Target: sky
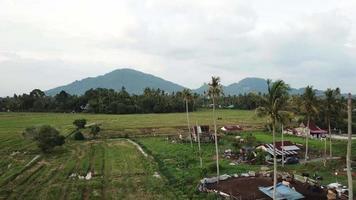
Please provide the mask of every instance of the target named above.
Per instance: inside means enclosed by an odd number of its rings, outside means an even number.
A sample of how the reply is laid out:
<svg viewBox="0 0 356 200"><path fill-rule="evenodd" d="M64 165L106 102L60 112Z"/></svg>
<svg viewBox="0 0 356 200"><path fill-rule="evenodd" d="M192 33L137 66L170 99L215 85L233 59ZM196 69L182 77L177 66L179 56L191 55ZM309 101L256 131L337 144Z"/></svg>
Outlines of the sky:
<svg viewBox="0 0 356 200"><path fill-rule="evenodd" d="M46 90L88 77L98 76L119 68L131 68L155 75L193 89L210 80L211 76L220 76L223 84L227 85L248 77L256 77L276 79L283 79L293 87L298 88L312 85L316 88L321 89L340 87L343 93L350 92L356 93L356 0L350 0L219 0L168 0L4 0L0 0L0 96L27 93L35 88Z"/></svg>

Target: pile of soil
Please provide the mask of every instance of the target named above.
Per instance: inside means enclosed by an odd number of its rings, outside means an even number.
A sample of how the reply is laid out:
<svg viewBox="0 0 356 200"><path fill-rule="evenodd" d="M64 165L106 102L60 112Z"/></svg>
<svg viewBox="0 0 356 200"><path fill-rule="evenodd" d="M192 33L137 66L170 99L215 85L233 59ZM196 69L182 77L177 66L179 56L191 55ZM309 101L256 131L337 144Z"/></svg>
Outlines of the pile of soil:
<svg viewBox="0 0 356 200"><path fill-rule="evenodd" d="M224 181L220 181L218 185L216 183L207 185L207 189L214 189L234 196L242 199L243 200L254 200L258 199L262 200L265 199L267 200L272 199L266 195L259 190L258 187L266 187L274 185L272 179L273 178L260 176L261 177L245 177L231 178ZM326 200L326 191L320 188L314 187L308 184L303 183L296 181L291 182L291 187L294 187L296 191L300 193L304 196L306 200Z"/></svg>

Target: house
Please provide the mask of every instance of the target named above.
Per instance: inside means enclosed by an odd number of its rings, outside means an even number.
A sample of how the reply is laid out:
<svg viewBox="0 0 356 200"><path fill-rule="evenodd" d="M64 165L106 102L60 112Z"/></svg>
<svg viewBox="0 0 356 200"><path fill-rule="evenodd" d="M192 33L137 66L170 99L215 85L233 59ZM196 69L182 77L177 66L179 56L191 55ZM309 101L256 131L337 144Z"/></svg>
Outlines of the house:
<svg viewBox="0 0 356 200"><path fill-rule="evenodd" d="M290 141L285 141L284 140L283 145L281 141L277 141L279 142L276 142L276 152L277 158L281 158L283 154L286 157L292 157L297 156L301 149ZM273 153L274 147L273 149L273 144L264 144L256 147L256 149L261 149L269 154L269 158L271 158L273 157Z"/></svg>
<svg viewBox="0 0 356 200"><path fill-rule="evenodd" d="M215 141L215 137L213 132L210 131L209 125L203 125L199 126L194 126L193 129L192 137L195 142L198 142L198 133L199 131L200 141L200 142L205 143L209 142L213 142ZM219 140L219 136L217 136L218 141Z"/></svg>
<svg viewBox="0 0 356 200"><path fill-rule="evenodd" d="M284 132L284 133L289 134L291 134L299 136L305 136L308 130L307 128L309 128L310 132L310 136L314 138L325 138L328 133L327 131L320 128L313 122L310 122L309 127L306 127L302 122L298 128L290 129L286 129Z"/></svg>
<svg viewBox="0 0 356 200"><path fill-rule="evenodd" d="M310 131L310 135L315 138L321 138L326 137L327 133L328 133L327 131L320 128L314 123L310 123L309 126Z"/></svg>

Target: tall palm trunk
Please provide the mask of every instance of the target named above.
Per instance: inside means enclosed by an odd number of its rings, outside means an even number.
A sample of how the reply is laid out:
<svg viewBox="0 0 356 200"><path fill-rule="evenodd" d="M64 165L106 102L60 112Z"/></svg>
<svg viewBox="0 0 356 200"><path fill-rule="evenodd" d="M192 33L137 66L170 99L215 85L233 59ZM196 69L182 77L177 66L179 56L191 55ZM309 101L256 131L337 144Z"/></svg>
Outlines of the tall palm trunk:
<svg viewBox="0 0 356 200"><path fill-rule="evenodd" d="M282 130L282 167L284 167L284 132L283 134L284 130L283 123L281 128Z"/></svg>
<svg viewBox="0 0 356 200"><path fill-rule="evenodd" d="M330 153L329 151L329 157L332 158L332 139L331 132L331 128L330 117L328 120L328 126L329 136L330 148L329 146L330 150L329 148Z"/></svg>
<svg viewBox="0 0 356 200"><path fill-rule="evenodd" d="M353 186L351 168L351 153L352 135L352 103L351 94L349 94L348 101L348 135L347 154L346 158L347 168L348 186L349 200L351 200L353 199Z"/></svg>
<svg viewBox="0 0 356 200"><path fill-rule="evenodd" d="M273 121L272 125L273 133L272 131L273 135L273 151L274 167L273 184L273 199L276 199L276 193L277 177L277 160L276 156L275 139L275 121Z"/></svg>
<svg viewBox="0 0 356 200"><path fill-rule="evenodd" d="M186 98L186 109L187 123L189 134L190 139L191 147L193 147L192 138L191 129L190 128L189 113L188 105L188 101Z"/></svg>
<svg viewBox="0 0 356 200"><path fill-rule="evenodd" d="M219 154L218 147L217 130L216 120L215 113L215 99L214 97L212 98L213 102L213 114L214 130L215 143L216 155L216 161L217 177L218 177L217 179L217 183L219 183Z"/></svg>
<svg viewBox="0 0 356 200"><path fill-rule="evenodd" d="M310 134L310 127L309 129L310 123L310 117L308 116L307 128L306 137L306 142L305 157L305 161L309 160L308 159L308 142Z"/></svg>
<svg viewBox="0 0 356 200"><path fill-rule="evenodd" d="M201 128L199 127L198 129L198 124L196 121L197 133L198 147L199 154L200 164L200 168L203 168L202 163L202 156L201 152L200 139L200 131L202 130L198 130Z"/></svg>

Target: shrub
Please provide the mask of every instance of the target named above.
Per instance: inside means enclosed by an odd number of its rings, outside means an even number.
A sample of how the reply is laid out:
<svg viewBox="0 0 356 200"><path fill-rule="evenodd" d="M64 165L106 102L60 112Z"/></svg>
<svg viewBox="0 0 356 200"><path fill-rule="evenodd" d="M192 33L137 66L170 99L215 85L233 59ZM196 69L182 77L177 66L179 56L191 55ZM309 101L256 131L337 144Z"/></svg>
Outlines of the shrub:
<svg viewBox="0 0 356 200"><path fill-rule="evenodd" d="M214 163L211 163L208 167L209 172L213 173L217 171L216 165L215 161ZM220 163L219 166L220 172L223 168Z"/></svg>
<svg viewBox="0 0 356 200"><path fill-rule="evenodd" d="M86 123L87 123L86 119L77 119L72 123L78 128L76 129L80 129L85 128Z"/></svg>
<svg viewBox="0 0 356 200"><path fill-rule="evenodd" d="M255 159L256 164L265 164L266 160L267 152L264 151L260 149L257 149L256 152L256 161Z"/></svg>
<svg viewBox="0 0 356 200"><path fill-rule="evenodd" d="M101 130L99 126L98 125L94 125L92 126L91 127L91 133L93 136L93 138L96 138L97 135L100 131Z"/></svg>
<svg viewBox="0 0 356 200"><path fill-rule="evenodd" d="M35 127L29 127L25 129L22 134L25 139L29 139L34 140L38 137L38 129Z"/></svg>
<svg viewBox="0 0 356 200"><path fill-rule="evenodd" d="M54 147L63 145L65 142L65 137L59 134L59 131L52 127L48 125L44 125L37 129L36 128L37 135L35 138L35 139L37 142L38 147L44 152L46 153L51 151Z"/></svg>
<svg viewBox="0 0 356 200"><path fill-rule="evenodd" d="M74 133L74 137L73 135L74 140L84 140L85 138L83 134L79 131L77 131Z"/></svg>

